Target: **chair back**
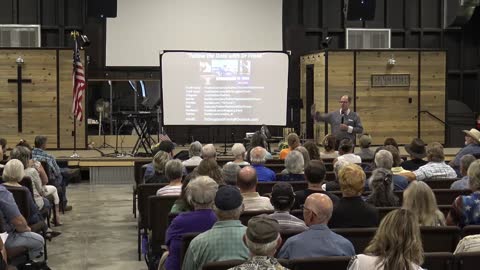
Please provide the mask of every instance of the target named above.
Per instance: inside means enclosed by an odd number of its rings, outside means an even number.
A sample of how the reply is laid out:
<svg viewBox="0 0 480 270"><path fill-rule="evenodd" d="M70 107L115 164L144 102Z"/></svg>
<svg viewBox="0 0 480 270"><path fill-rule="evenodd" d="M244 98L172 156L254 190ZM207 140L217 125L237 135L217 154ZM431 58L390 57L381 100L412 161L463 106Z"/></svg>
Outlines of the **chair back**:
<svg viewBox="0 0 480 270"><path fill-rule="evenodd" d="M426 269L445 270L453 270L454 264L454 256L452 253L448 252L428 252L424 254L424 263L422 264L422 268Z"/></svg>
<svg viewBox="0 0 480 270"><path fill-rule="evenodd" d="M350 241L353 245L357 254L361 254L368 245L371 240L375 234L377 228L337 228L331 230L344 237Z"/></svg>
<svg viewBox="0 0 480 270"><path fill-rule="evenodd" d="M261 195L263 195L271 193L272 191L273 186L279 182L273 181L267 181L265 182L258 182L256 187L256 191ZM303 190L307 188L309 184L305 181L290 181L292 182L287 182L291 184L294 191Z"/></svg>
<svg viewBox="0 0 480 270"><path fill-rule="evenodd" d="M455 256L456 266L457 266L456 270L474 270L479 269L479 264L480 252L467 252L465 253L460 253L453 255Z"/></svg>
<svg viewBox="0 0 480 270"><path fill-rule="evenodd" d="M149 242L153 253L161 253L161 247L165 242L165 234L169 224L168 220L168 216L171 209L174 203L180 196L154 196L149 196L148 200L149 224L148 228L151 229L151 238Z"/></svg>
<svg viewBox="0 0 480 270"><path fill-rule="evenodd" d="M458 244L460 237L460 229L456 226L421 226L421 234L424 252L453 252Z"/></svg>
<svg viewBox="0 0 480 270"><path fill-rule="evenodd" d="M471 235L480 234L480 225L468 225L464 227L463 227L461 235L463 237Z"/></svg>
<svg viewBox="0 0 480 270"><path fill-rule="evenodd" d="M134 178L136 186L137 186L143 183L143 177L146 168L143 166L145 165L151 162L152 161L144 160L137 160L135 161L134 162Z"/></svg>
<svg viewBox="0 0 480 270"><path fill-rule="evenodd" d="M30 208L28 202L29 191L25 189L22 187L14 187L5 185L6 189L11 192L13 196L19 210L23 217L27 220L30 215Z"/></svg>
<svg viewBox="0 0 480 270"><path fill-rule="evenodd" d="M432 189L449 189L453 182L454 182L460 179L458 178L454 178L450 179L436 179L438 180L432 179L425 179L424 182Z"/></svg>
<svg viewBox="0 0 480 270"><path fill-rule="evenodd" d="M45 160L40 161L40 162L42 166L45 171L48 178L48 183L46 184L57 186L55 182L53 181L56 179L53 174L53 172L49 165L48 164Z"/></svg>
<svg viewBox="0 0 480 270"><path fill-rule="evenodd" d="M379 215L379 219L380 221L390 212L396 209L399 209L399 207L398 207L392 206L394 207L376 207L376 208L378 211Z"/></svg>
<svg viewBox="0 0 480 270"><path fill-rule="evenodd" d="M290 213L292 215L302 220L304 220L303 211L303 209L293 209L295 210L291 210Z"/></svg>
<svg viewBox="0 0 480 270"><path fill-rule="evenodd" d="M461 190L441 189L435 189L434 191L433 189L437 202L437 204L442 205L451 205L458 196L463 195L467 195L471 194L471 190ZM437 180L440 181L442 180Z"/></svg>
<svg viewBox="0 0 480 270"><path fill-rule="evenodd" d="M29 190L32 196L32 199L34 195L33 192L33 186L32 179L28 176L24 176L20 182L18 183L25 187Z"/></svg>
<svg viewBox="0 0 480 270"><path fill-rule="evenodd" d="M138 187L138 203L139 219L138 223L139 229L147 228L148 224L149 224L148 215L148 200L149 196L156 195L156 192L161 188L169 184L167 183L150 183L148 184L140 184Z"/></svg>
<svg viewBox="0 0 480 270"><path fill-rule="evenodd" d="M317 269L340 270L346 270L351 259L351 256L323 256L325 257L308 258L298 259L294 259L289 261L290 267L291 270L305 270Z"/></svg>
<svg viewBox="0 0 480 270"><path fill-rule="evenodd" d="M267 211L262 210L260 211L244 211L241 215L239 219L240 219L241 223L245 226L249 225L248 224L248 222L252 217L263 214L271 214L275 211L271 210Z"/></svg>

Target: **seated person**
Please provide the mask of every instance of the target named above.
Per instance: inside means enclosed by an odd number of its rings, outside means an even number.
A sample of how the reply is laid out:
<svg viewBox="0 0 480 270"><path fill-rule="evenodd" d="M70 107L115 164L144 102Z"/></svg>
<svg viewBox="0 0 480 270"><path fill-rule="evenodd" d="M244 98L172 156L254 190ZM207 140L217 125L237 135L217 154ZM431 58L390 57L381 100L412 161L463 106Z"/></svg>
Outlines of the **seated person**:
<svg viewBox="0 0 480 270"><path fill-rule="evenodd" d="M371 191L370 195L367 197L366 202L376 207L386 207L399 206L399 201L398 197L394 194L393 189L393 174L388 169L378 168L373 171L371 176L368 180L369 188Z"/></svg>
<svg viewBox="0 0 480 270"><path fill-rule="evenodd" d="M402 158L400 156L399 150L393 146L392 145L388 145L383 148L388 151L392 154L393 162L391 170L394 175L396 175L400 174L404 172L409 172L409 171L404 169L401 165L403 162Z"/></svg>
<svg viewBox="0 0 480 270"><path fill-rule="evenodd" d="M376 168L382 168L387 170L391 172L391 171L393 164L393 155L388 151L383 149L378 151L375 155L374 163ZM407 187L409 183L407 178L405 176L401 175L396 175L394 173L392 178L394 186L394 190L398 190L399 191L403 190Z"/></svg>
<svg viewBox="0 0 480 270"><path fill-rule="evenodd" d="M355 154L359 156L363 160L373 160L374 156L374 152L370 149L370 147L372 140L371 136L368 134L364 134L360 137L359 142L360 149L359 152Z"/></svg>
<svg viewBox="0 0 480 270"><path fill-rule="evenodd" d="M339 178L339 173L342 168L346 165L350 164L354 164L344 160L339 160L341 161L338 161L333 164L333 168L335 176L335 180L331 181L326 181L322 186L323 189L329 192L334 191L340 191L340 185L338 180ZM335 204L336 204L335 200L334 203Z"/></svg>
<svg viewBox="0 0 480 270"><path fill-rule="evenodd" d="M414 214L416 215L420 226L445 226L445 219L444 215L438 208L436 200L435 195L430 187L426 183L419 181L413 181L409 186L403 193L403 203L402 208L410 210Z"/></svg>
<svg viewBox="0 0 480 270"><path fill-rule="evenodd" d="M261 196L256 191L257 182L258 182L256 173L255 169L251 166L246 166L240 170L238 175L237 182L237 186L242 194L244 207L244 211L269 211L274 210L270 202L269 198Z"/></svg>
<svg viewBox="0 0 480 270"><path fill-rule="evenodd" d="M385 139L384 142L383 146L387 146L390 145L396 148L397 149L399 149L398 144L394 138L390 137L389 137Z"/></svg>
<svg viewBox="0 0 480 270"><path fill-rule="evenodd" d="M192 173L185 176L185 177L182 181L181 193L180 194L179 198L175 201L170 211L170 214L176 214L193 210L193 206L191 206L187 200L185 192L189 182L197 177L199 175L193 174Z"/></svg>
<svg viewBox="0 0 480 270"><path fill-rule="evenodd" d="M273 185L270 201L274 208L275 212L268 216L278 221L281 231L302 231L307 229L308 227L306 226L304 221L290 214L291 209L295 200L295 196L291 184L284 182L280 182Z"/></svg>
<svg viewBox="0 0 480 270"><path fill-rule="evenodd" d="M368 227L377 227L379 220L378 210L374 207L367 203L361 198L365 185L365 180L366 176L361 167L355 164L350 164L343 166L339 173L339 182L342 194L342 198L340 200L334 207L332 216L328 225L332 228L345 228Z"/></svg>
<svg viewBox="0 0 480 270"><path fill-rule="evenodd" d="M224 180L226 184L236 186L236 183L239 170L240 172L241 167L237 164L232 162L233 163L228 163L223 166L222 171L222 175Z"/></svg>
<svg viewBox="0 0 480 270"><path fill-rule="evenodd" d="M231 150L233 157L234 155L234 160L227 163L234 163L239 165L240 166L250 165L250 163L244 160L246 150L243 144L239 143L235 143L232 147Z"/></svg>
<svg viewBox="0 0 480 270"><path fill-rule="evenodd" d="M146 168L143 179L144 183L166 183L169 181L168 180L165 175L165 166L167 162L171 159L171 155L163 150L158 150L160 151L157 151L153 158L152 163L145 165Z"/></svg>
<svg viewBox="0 0 480 270"><path fill-rule="evenodd" d="M366 254L360 254L353 258L349 265L348 270L368 270L372 269L381 270L390 270L395 269L402 270L406 269L415 270L420 270L423 263L423 250L420 230L416 216L409 211L404 209L398 209L387 214L383 219L374 236L364 252Z"/></svg>
<svg viewBox="0 0 480 270"><path fill-rule="evenodd" d="M305 201L304 214L305 224L310 227L308 230L293 236L288 239L282 247L278 254L278 258L287 259L292 259L307 258L325 256L351 256L355 255L355 251L351 242L343 237L331 231L327 225L332 214L333 204L329 197L324 194L315 193L309 196Z"/></svg>
<svg viewBox="0 0 480 270"><path fill-rule="evenodd" d="M202 147L201 155L203 160L207 159L211 159L216 160L217 154L215 146L212 144L207 144Z"/></svg>
<svg viewBox="0 0 480 270"><path fill-rule="evenodd" d="M286 137L289 148L282 149L279 155L279 159L280 159L284 160L290 152L294 150L297 147L301 145L300 140L300 139L296 133L291 133Z"/></svg>
<svg viewBox="0 0 480 270"><path fill-rule="evenodd" d="M253 168L255 168L258 177L258 181L275 181L276 179L276 175L274 171L266 167L265 166L267 152L265 148L260 147L256 147L251 150L251 164Z"/></svg>
<svg viewBox="0 0 480 270"><path fill-rule="evenodd" d="M225 183L223 177L221 168L218 165L215 159L213 158L206 158L208 159L203 159L193 172L194 174L204 176L208 176L213 179L218 183L216 184L222 185Z"/></svg>
<svg viewBox="0 0 480 270"><path fill-rule="evenodd" d="M250 252L251 258L243 264L229 269L230 270L259 270L263 269L266 270L270 269L281 270L289 270L282 266L274 257L277 250L280 246L282 242L279 225L275 220L263 215L252 217L249 221L247 230L243 239Z"/></svg>
<svg viewBox="0 0 480 270"><path fill-rule="evenodd" d="M305 180L304 169L304 160L303 156L300 151L295 150L290 152L287 156L285 160L285 168L282 172L282 174L278 180L281 181L303 181Z"/></svg>
<svg viewBox="0 0 480 270"><path fill-rule="evenodd" d="M353 154L354 146L353 142L349 139L344 139L340 141L340 144L338 149L339 155L334 162L342 160L352 163L359 164L363 163L362 162L362 160L360 156Z"/></svg>
<svg viewBox="0 0 480 270"><path fill-rule="evenodd" d="M165 168L165 176L169 183L169 184L159 189L156 194L158 196L180 196L182 184L182 178L183 166L181 161L177 159L173 159L175 160L170 160L166 163Z"/></svg>
<svg viewBox="0 0 480 270"><path fill-rule="evenodd" d="M310 141L305 142L303 146L308 152L310 160L320 160L320 154L319 149L316 144L316 143L310 140ZM308 164L307 162L306 164Z"/></svg>
<svg viewBox="0 0 480 270"><path fill-rule="evenodd" d="M422 139L418 138L414 138L411 143L404 146L404 147L406 151L410 156L410 160L404 161L401 165L403 169L410 171L414 171L421 167L422 166L428 163L428 162L422 159L427 156L426 153L426 149L425 144Z"/></svg>
<svg viewBox="0 0 480 270"><path fill-rule="evenodd" d="M304 169L307 166L310 160L310 156L308 150L303 146L299 146L293 151L297 151L301 153L303 157L304 163Z"/></svg>
<svg viewBox="0 0 480 270"><path fill-rule="evenodd" d="M460 150L456 155L454 159L449 163L449 165L458 170L460 166L460 159L465 155L470 154L475 156L476 155L480 155L480 131L474 128L470 129L472 130L462 130L465 134L465 147Z"/></svg>
<svg viewBox="0 0 480 270"><path fill-rule="evenodd" d="M469 184L469 178L467 174L468 169L472 162L474 162L476 159L473 155L467 154L461 157L460 160L460 173L463 177L459 180L453 182L450 188L451 189L459 190L466 189L470 189Z"/></svg>
<svg viewBox="0 0 480 270"><path fill-rule="evenodd" d="M201 157L202 145L199 141L195 141L190 144L188 152L189 152L189 159L188 159L182 162L185 167L190 166L198 166L200 162L202 159Z"/></svg>
<svg viewBox="0 0 480 270"><path fill-rule="evenodd" d="M263 134L261 134L259 130L253 134L253 135L250 140L250 141L247 152L246 151L246 156L245 160L251 163L251 152L254 148L259 147L266 149L268 148L268 145L266 139ZM273 158L271 153L266 150L265 149L266 155L265 153L265 158L266 160L270 160Z"/></svg>
<svg viewBox="0 0 480 270"><path fill-rule="evenodd" d="M454 254L456 254L468 252L480 252L480 234L473 234L475 235L470 235L466 236L462 239L461 239L456 248L454 252Z"/></svg>
<svg viewBox="0 0 480 270"><path fill-rule="evenodd" d="M6 164L6 161L7 163L9 157L7 155L7 140L4 138L0 138L0 152L2 153L0 161L0 164Z"/></svg>
<svg viewBox="0 0 480 270"><path fill-rule="evenodd" d="M470 166L467 174L469 178L469 182L470 188L473 193L469 195L462 195L457 197L454 201L451 208L447 218L447 225L456 225L462 227L468 225L480 225L480 160L475 160Z"/></svg>
<svg viewBox="0 0 480 270"><path fill-rule="evenodd" d="M325 191L322 187L324 183L326 172L325 166L321 160L311 160L308 165L305 169L305 177L307 181L308 185L307 189L301 190L295 192L295 202L293 208L295 209L299 209L303 208L306 198L310 195L314 193L318 193L327 194L335 205L339 200L337 196L329 192Z"/></svg>
<svg viewBox="0 0 480 270"><path fill-rule="evenodd" d="M203 232L209 230L217 220L216 216L212 209L213 204L218 185L214 180L207 176L200 176L190 181L185 190L185 195L190 205L193 205L193 211L180 214L175 218L167 229L165 242L168 248L168 256L165 263L166 269L180 270L182 262L180 260L182 241L182 236L187 233L194 232Z"/></svg>
<svg viewBox="0 0 480 270"><path fill-rule="evenodd" d="M324 146L324 151L320 152L320 158L324 159L328 159L332 158L333 159L338 157L339 155L338 151L336 151L336 139L334 135L330 134L329 134L325 136L322 142L323 148Z"/></svg>

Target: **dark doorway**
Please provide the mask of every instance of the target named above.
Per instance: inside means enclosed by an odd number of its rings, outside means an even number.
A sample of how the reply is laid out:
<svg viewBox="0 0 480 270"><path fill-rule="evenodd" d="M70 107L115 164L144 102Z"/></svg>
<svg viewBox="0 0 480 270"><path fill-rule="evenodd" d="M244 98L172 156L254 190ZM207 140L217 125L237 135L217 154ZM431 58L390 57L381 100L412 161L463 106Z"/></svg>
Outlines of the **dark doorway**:
<svg viewBox="0 0 480 270"><path fill-rule="evenodd" d="M310 109L314 102L314 65L307 65L306 68L306 108L304 108L306 112L306 137L311 140L314 136L314 121L311 114Z"/></svg>

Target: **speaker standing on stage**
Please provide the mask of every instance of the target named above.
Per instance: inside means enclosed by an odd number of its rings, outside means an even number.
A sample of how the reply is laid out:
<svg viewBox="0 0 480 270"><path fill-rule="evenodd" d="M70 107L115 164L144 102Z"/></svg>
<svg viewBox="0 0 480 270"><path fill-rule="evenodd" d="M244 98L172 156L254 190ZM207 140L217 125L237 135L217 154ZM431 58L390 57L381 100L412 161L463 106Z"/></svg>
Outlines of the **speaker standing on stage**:
<svg viewBox="0 0 480 270"><path fill-rule="evenodd" d="M311 110L312 117L317 121L327 122L331 125L332 133L335 137L337 142L337 148L340 140L347 138L353 141L351 142L356 142L356 134L361 134L363 131L363 127L361 123L360 118L357 113L350 110L349 108L351 101L351 97L345 95L341 97L340 102L341 107L340 110L334 111L326 114L316 111L315 104L312 105Z"/></svg>

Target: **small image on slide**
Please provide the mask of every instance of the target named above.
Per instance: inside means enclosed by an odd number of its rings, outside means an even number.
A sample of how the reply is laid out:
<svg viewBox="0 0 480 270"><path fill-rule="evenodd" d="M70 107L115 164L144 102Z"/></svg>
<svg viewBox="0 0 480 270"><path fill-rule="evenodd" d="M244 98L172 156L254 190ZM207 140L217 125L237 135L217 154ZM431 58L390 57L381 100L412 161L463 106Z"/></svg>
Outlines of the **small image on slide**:
<svg viewBox="0 0 480 270"><path fill-rule="evenodd" d="M251 73L251 61L249 60L241 60L240 63L240 74L243 75L250 75Z"/></svg>
<svg viewBox="0 0 480 270"><path fill-rule="evenodd" d="M212 65L211 69L214 74L219 77L227 77L236 76L238 73L238 60L222 59L218 59L220 60L212 60Z"/></svg>
<svg viewBox="0 0 480 270"><path fill-rule="evenodd" d="M208 61L201 61L199 64L200 68L200 72L203 73L210 73L212 72L212 68L210 62Z"/></svg>

